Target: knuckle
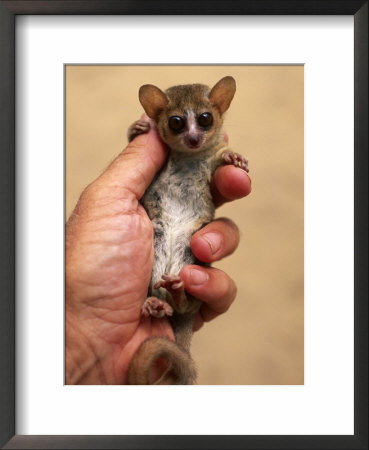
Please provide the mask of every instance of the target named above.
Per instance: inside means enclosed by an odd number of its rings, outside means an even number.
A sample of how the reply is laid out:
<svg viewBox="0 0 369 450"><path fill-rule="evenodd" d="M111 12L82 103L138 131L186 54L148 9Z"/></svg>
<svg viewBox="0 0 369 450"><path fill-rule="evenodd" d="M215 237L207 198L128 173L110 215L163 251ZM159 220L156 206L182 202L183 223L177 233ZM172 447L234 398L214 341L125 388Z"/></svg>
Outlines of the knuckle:
<svg viewBox="0 0 369 450"><path fill-rule="evenodd" d="M215 222L217 222L223 225L224 228L228 231L230 231L237 235L239 234L239 229L235 222L229 218L225 217L220 217L215 220Z"/></svg>
<svg viewBox="0 0 369 450"><path fill-rule="evenodd" d="M228 301L233 301L236 296L237 290L235 282L225 273L221 271L221 277L220 274L216 276L214 287L216 291L219 298L223 300L224 299Z"/></svg>
<svg viewBox="0 0 369 450"><path fill-rule="evenodd" d="M96 181L94 181L84 188L81 194L79 199L79 203L82 203L89 204L90 202L94 202L94 200L98 194L98 188L96 185Z"/></svg>
<svg viewBox="0 0 369 450"><path fill-rule="evenodd" d="M237 295L237 287L235 283L232 279L228 277L228 285L227 292L225 295L227 301L225 302L226 304L227 309L229 308L234 301Z"/></svg>

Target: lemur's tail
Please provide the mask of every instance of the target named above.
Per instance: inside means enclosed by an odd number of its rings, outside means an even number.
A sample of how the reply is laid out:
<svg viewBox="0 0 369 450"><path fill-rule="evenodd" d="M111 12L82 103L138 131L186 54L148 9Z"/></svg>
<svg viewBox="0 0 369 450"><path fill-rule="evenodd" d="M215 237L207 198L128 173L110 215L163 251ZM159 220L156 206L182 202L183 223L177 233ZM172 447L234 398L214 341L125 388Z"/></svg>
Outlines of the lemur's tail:
<svg viewBox="0 0 369 450"><path fill-rule="evenodd" d="M131 362L128 374L128 383L141 385L152 384L175 384L179 385L188 384L194 384L196 379L196 371L194 363L189 353L179 344L166 337L152 337L147 339L143 342L134 356ZM161 372L157 370L161 368Z"/></svg>

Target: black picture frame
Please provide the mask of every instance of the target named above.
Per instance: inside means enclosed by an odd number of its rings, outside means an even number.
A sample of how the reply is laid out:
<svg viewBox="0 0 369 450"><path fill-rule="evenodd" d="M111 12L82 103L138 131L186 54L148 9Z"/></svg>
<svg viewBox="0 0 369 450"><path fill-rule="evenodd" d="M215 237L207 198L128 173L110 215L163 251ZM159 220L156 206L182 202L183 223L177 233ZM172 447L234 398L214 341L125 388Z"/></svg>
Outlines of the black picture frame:
<svg viewBox="0 0 369 450"><path fill-rule="evenodd" d="M364 449L368 449L368 0L213 0L187 0L183 3L170 0L62 0L22 1L0 1L0 294L0 445L7 449L93 449L97 448L120 449L198 449ZM354 159L355 168L354 181L355 196L354 201L354 252L355 273L354 278L355 335L354 392L354 435L342 436L302 436L298 435L288 436L233 436L135 436L131 435L111 436L84 435L60 436L15 435L15 374L15 299L16 289L15 266L15 160L15 16L22 14L81 14L166 15L170 14L243 15L354 15L355 102Z"/></svg>

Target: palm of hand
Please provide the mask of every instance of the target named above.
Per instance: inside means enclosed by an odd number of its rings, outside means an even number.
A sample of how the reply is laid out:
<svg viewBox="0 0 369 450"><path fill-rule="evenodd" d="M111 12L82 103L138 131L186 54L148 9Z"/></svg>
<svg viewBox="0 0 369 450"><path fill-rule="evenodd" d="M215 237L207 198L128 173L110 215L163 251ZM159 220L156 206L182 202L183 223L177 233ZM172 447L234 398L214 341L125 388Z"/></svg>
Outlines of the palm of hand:
<svg viewBox="0 0 369 450"><path fill-rule="evenodd" d="M145 298L150 280L153 258L153 250L152 225L146 213L140 204L132 198L128 200L100 198L91 188L83 194L94 198L85 199L87 205L92 205L80 215L77 208L68 226L67 269L68 288L77 290L68 296L75 298L78 294L78 302L74 301L73 308L78 308L78 316L83 318L84 329L78 331L94 344L93 352L98 361L99 377L104 383L115 384L124 383L129 361L143 340L154 335L163 335L173 338L173 331L167 319L141 318L141 307ZM73 245L74 238L78 242L78 246Z"/></svg>

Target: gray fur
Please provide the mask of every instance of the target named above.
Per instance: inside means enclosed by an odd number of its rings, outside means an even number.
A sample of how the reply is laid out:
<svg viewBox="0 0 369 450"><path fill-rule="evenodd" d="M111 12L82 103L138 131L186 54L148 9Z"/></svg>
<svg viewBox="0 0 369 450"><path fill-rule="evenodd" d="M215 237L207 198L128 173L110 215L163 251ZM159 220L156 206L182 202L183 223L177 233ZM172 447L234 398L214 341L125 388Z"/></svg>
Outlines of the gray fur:
<svg viewBox="0 0 369 450"><path fill-rule="evenodd" d="M192 235L204 225L212 220L214 216L214 207L209 185L211 176L210 166L208 158L213 156L200 152L195 154L170 155L165 166L146 192L142 200L142 204L146 210L152 222L154 230L154 240L155 256L151 284L151 294L167 301L167 291L163 289L156 290L152 287L160 280L164 272L171 274L178 274L184 265L191 264L197 262L189 248Z"/></svg>
<svg viewBox="0 0 369 450"><path fill-rule="evenodd" d="M191 252L190 243L192 235L214 218L214 206L210 188L210 182L216 168L223 163L232 163L242 157L229 151L225 142L221 129L223 121L222 111L212 104L212 95L219 103L219 96L230 104L235 90L235 83L232 77L225 77L211 90L206 86L198 84L174 86L164 93L154 86L146 84L140 88L140 100L147 114L155 120L159 134L169 148L169 154L166 163L140 200L153 224L155 254L151 279L148 295L148 300L154 297L170 304L173 309L173 314L170 318L176 338L176 344L164 338L150 338L143 342L132 361L129 372L129 384L148 384L150 367L155 359L165 354L171 366L156 384L191 384L195 382L196 374L195 367L189 353L194 316L199 310L201 302L182 290L161 285L164 272L177 278L184 265L200 263ZM171 131L168 125L168 118L174 115L180 115L186 119L186 128L179 133ZM130 140L149 129L142 121L137 121L129 128L128 135ZM210 112L213 117L213 125L208 129L201 128L197 121L197 117L204 112ZM196 133L200 144L195 148L190 148L187 143L190 135ZM226 153L228 160L223 159Z"/></svg>

